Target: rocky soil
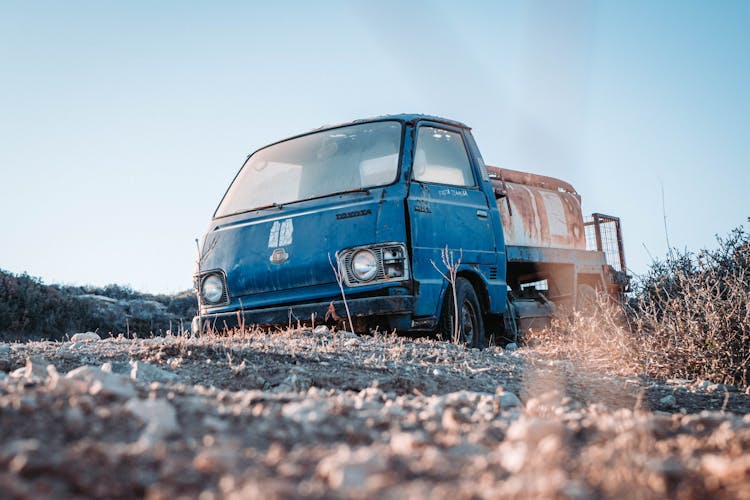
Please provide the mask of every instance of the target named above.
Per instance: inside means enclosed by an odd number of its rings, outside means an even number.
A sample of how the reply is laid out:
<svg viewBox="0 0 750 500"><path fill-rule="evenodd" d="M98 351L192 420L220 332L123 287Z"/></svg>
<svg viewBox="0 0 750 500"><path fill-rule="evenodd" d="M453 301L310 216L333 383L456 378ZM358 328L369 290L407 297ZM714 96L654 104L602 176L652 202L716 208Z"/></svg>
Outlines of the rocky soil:
<svg viewBox="0 0 750 500"><path fill-rule="evenodd" d="M480 351L426 339L408 339L383 335L362 336L320 328L270 332L257 331L231 337L159 337L150 339L100 338L95 334L80 334L65 342L0 343L0 491L3 498L126 497L173 498L327 498L670 497L683 498L750 497L750 399L744 389L686 380L659 381L583 371L569 362L546 359L532 350L504 351L499 346Z"/></svg>

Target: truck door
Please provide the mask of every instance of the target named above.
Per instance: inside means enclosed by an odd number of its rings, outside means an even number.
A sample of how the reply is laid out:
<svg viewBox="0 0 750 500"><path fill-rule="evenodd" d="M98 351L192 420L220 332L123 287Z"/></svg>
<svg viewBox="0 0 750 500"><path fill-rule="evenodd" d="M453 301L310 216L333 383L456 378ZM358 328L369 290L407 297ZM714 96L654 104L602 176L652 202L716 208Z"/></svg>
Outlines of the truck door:
<svg viewBox="0 0 750 500"><path fill-rule="evenodd" d="M472 165L461 130L442 124L421 123L416 130L412 167L412 179L408 199L412 253L413 276L419 287L419 298L417 302L417 315L432 316L437 314L444 283L432 262L445 274L446 270L440 254L446 247L453 252L454 260L473 267L487 279L497 272L497 257L487 198L479 186L480 179Z"/></svg>

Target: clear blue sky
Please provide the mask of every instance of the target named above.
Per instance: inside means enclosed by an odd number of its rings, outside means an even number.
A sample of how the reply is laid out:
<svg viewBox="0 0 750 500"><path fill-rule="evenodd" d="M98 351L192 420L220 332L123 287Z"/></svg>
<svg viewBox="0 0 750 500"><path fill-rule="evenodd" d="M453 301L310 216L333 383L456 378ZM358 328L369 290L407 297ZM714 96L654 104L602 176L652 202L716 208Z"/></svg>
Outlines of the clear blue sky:
<svg viewBox="0 0 750 500"><path fill-rule="evenodd" d="M628 266L636 273L644 272L651 258L666 255L664 212L672 246L694 249L713 245L715 236L745 223L750 213L750 97L750 2L631 1L429 2L254 2L16 1L0 1L0 268L40 276L47 282L101 285L114 282L150 292L173 292L190 288L196 253L194 239L202 234L223 192L248 153L273 140L325 124L381 114L415 112L443 115L471 125L487 163L559 177L572 183L583 196L584 210L619 215L623 220Z"/></svg>

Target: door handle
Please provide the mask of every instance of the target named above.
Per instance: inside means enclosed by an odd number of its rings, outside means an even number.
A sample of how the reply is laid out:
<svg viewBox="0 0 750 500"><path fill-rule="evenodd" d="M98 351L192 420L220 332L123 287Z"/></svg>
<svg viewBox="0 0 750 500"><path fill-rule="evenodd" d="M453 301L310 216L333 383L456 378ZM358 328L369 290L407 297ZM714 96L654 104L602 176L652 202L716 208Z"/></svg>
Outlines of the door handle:
<svg viewBox="0 0 750 500"><path fill-rule="evenodd" d="M477 209L476 214L479 218L487 218L488 216L488 212L485 210L478 210Z"/></svg>

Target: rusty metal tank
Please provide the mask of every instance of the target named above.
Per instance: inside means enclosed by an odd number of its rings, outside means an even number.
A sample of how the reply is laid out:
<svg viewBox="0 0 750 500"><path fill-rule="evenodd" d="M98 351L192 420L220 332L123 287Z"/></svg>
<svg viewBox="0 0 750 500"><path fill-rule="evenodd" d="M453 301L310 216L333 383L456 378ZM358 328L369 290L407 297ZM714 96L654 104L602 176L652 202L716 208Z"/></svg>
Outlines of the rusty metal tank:
<svg viewBox="0 0 750 500"><path fill-rule="evenodd" d="M569 183L550 177L507 169L488 166L495 192L496 200L501 213L506 245L586 250L586 242L581 205L581 197Z"/></svg>

